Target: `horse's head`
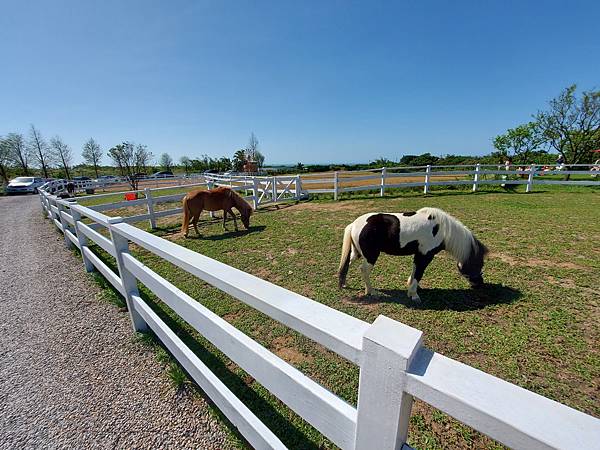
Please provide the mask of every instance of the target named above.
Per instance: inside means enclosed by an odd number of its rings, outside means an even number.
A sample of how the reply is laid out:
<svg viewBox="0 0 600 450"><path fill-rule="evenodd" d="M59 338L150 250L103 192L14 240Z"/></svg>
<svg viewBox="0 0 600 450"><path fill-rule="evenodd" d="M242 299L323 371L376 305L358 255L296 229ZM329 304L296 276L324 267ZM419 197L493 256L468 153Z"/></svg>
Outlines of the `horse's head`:
<svg viewBox="0 0 600 450"><path fill-rule="evenodd" d="M240 209L241 220L246 230L248 230L250 225L250 216L252 215L253 211L252 207L248 205L247 208L244 208Z"/></svg>
<svg viewBox="0 0 600 450"><path fill-rule="evenodd" d="M253 212L253 208L240 196L235 192L231 190L233 201L234 199L234 204L236 208L240 213L242 223L246 230L248 230L250 225L250 217Z"/></svg>
<svg viewBox="0 0 600 450"><path fill-rule="evenodd" d="M458 269L462 276L468 280L472 288L476 288L480 287L484 284L483 275L484 256L488 253L488 249L478 240L474 237L474 244L471 248L471 251L467 259L463 262L458 262L457 265Z"/></svg>

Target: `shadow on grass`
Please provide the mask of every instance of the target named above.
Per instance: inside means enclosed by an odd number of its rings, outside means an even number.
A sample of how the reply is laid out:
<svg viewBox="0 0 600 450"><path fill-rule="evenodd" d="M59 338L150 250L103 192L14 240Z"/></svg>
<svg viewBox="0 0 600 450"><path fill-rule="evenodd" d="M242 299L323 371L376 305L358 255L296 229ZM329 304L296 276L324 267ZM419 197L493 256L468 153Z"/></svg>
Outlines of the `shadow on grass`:
<svg viewBox="0 0 600 450"><path fill-rule="evenodd" d="M163 303L155 299L153 295L148 295L148 290L138 282L140 296L154 311L200 359L264 424L278 436L287 447L298 449L316 450L322 447L313 441L308 435L295 425L263 397L249 386L255 381L250 375L241 376L235 373L217 353L208 348L203 338L197 336L196 332ZM94 272L96 280L110 295L109 302L116 298L122 302L113 302L126 312L125 303L120 294L101 274ZM97 246L92 246L94 253L112 270L119 273L113 258ZM232 433L236 435L240 440L244 440L237 430L217 407L213 405L213 410L224 422ZM208 402L213 404L203 390L194 383L194 387ZM193 379L187 373L189 380Z"/></svg>
<svg viewBox="0 0 600 450"><path fill-rule="evenodd" d="M155 300L143 290L139 293L143 299L155 312L177 335L193 352L232 392L240 400L271 430L278 436L287 447L291 448L317 450L321 447L310 439L303 431L293 424L285 417L271 404L248 385L256 381L249 375L241 376L237 374L219 357L203 344L202 338L198 339L188 325L184 324L182 320L174 318L175 314L164 304ZM217 415L227 424L230 429L238 438L244 440L235 427L227 419L219 409L213 404L200 387L194 383L194 387L212 404ZM189 380L193 379L188 374Z"/></svg>
<svg viewBox="0 0 600 450"><path fill-rule="evenodd" d="M251 233L261 232L265 230L267 226L261 225L257 226L250 226L249 230L229 231L225 231L224 233L215 235L197 235L191 231L187 239L195 240L194 239L213 241L219 241L236 237L245 235Z"/></svg>
<svg viewBox="0 0 600 450"><path fill-rule="evenodd" d="M190 226L188 239L194 239L211 240L216 241L226 239L237 236L241 236L250 233L261 232L265 230L267 226L261 225L251 226L247 231L240 223L238 231L230 230L224 230L223 234L206 236L201 234L198 236L192 226ZM147 231L162 237L181 233L181 223L175 223L156 227L154 230L148 229ZM217 219L213 220L205 220L197 223L199 230L215 224L220 223L222 219Z"/></svg>
<svg viewBox="0 0 600 450"><path fill-rule="evenodd" d="M418 292L421 299L420 303L414 302L407 297L406 290L394 289L380 290L380 296L361 296L357 294L350 301L358 305L367 305L379 303L397 303L402 304L412 309L435 310L472 311L482 309L494 305L513 303L522 296L520 291L500 284L485 284L482 288L474 289L419 288Z"/></svg>

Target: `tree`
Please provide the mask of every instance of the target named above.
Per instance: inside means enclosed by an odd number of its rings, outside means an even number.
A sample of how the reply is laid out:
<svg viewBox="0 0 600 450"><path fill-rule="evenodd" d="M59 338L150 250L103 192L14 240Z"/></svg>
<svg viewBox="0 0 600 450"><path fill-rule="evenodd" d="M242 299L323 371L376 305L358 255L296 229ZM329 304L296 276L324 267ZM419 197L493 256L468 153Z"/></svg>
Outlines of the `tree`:
<svg viewBox="0 0 600 450"><path fill-rule="evenodd" d="M134 154L134 159L138 164L139 170L137 171L145 173L147 171L147 167L151 162L154 156L153 156L152 152L148 151L147 146L142 144L136 144Z"/></svg>
<svg viewBox="0 0 600 450"><path fill-rule="evenodd" d="M218 170L222 172L227 171L232 169L232 164L231 160L227 157L221 157L218 161Z"/></svg>
<svg viewBox="0 0 600 450"><path fill-rule="evenodd" d="M425 153L421 155L406 155L401 158L400 163L404 165L413 166L423 166L435 164L439 159L438 157L434 156L429 153Z"/></svg>
<svg viewBox="0 0 600 450"><path fill-rule="evenodd" d="M53 158L57 161L61 163L65 171L66 177L67 179L71 179L70 172L69 172L72 165L72 161L73 157L71 149L67 144L65 144L59 136L56 136L51 139L50 144Z"/></svg>
<svg viewBox="0 0 600 450"><path fill-rule="evenodd" d="M126 176L132 190L137 190L139 181L137 174L143 171L149 163L152 158L152 153L148 151L145 145L138 144L137 147L134 143L126 141L108 150L108 155L116 166L118 167L122 176Z"/></svg>
<svg viewBox="0 0 600 450"><path fill-rule="evenodd" d="M258 149L258 140L253 132L252 132L250 136L247 148L246 147L247 159L248 159L252 161L257 162L257 158L256 160Z"/></svg>
<svg viewBox="0 0 600 450"><path fill-rule="evenodd" d="M371 167L378 167L376 168L383 167L392 167L397 164L385 157L381 157L369 163L370 168Z"/></svg>
<svg viewBox="0 0 600 450"><path fill-rule="evenodd" d="M159 165L166 171L172 171L173 165L173 160L171 156L167 153L163 153L160 158Z"/></svg>
<svg viewBox="0 0 600 450"><path fill-rule="evenodd" d="M9 158L12 160L15 165L19 167L24 175L29 175L29 166L30 154L29 150L25 144L24 138L21 134L13 133L9 133L5 139L10 149L10 154Z"/></svg>
<svg viewBox="0 0 600 450"><path fill-rule="evenodd" d="M501 135L496 136L493 142L494 147L498 150L501 159L512 158L521 163L530 163L533 153L537 151L544 142L544 137L541 132L538 123L534 122L529 123L518 126L512 129L508 129L506 133Z"/></svg>
<svg viewBox="0 0 600 450"><path fill-rule="evenodd" d="M183 167L186 175L189 173L192 165L192 162L189 157L185 156L182 156L180 159L180 163Z"/></svg>
<svg viewBox="0 0 600 450"><path fill-rule="evenodd" d="M263 167L265 158L263 154L259 151L257 149L254 153L254 160L256 163L259 169L260 169Z"/></svg>
<svg viewBox="0 0 600 450"><path fill-rule="evenodd" d="M239 149L241 150L236 151L233 157L232 166L233 164L233 170L237 172L242 172L247 160L247 150L245 149Z"/></svg>
<svg viewBox="0 0 600 450"><path fill-rule="evenodd" d="M548 110L538 112L535 117L545 142L548 146L562 155L566 164L575 164L592 162L592 151L600 147L600 91L583 91L580 99L575 95L576 85L574 84L565 89L555 98L550 101Z"/></svg>
<svg viewBox="0 0 600 450"><path fill-rule="evenodd" d="M9 176L8 173L10 166L12 158L11 157L11 147L7 137L2 137L0 140L0 175L2 178L4 184L8 184L9 180Z"/></svg>
<svg viewBox="0 0 600 450"><path fill-rule="evenodd" d="M92 138L91 138L84 144L82 152L82 156L87 165L93 165L96 177L98 179L98 167L100 162L102 158L102 151L98 143Z"/></svg>
<svg viewBox="0 0 600 450"><path fill-rule="evenodd" d="M38 129L32 124L30 128L30 135L28 144L30 153L33 155L34 159L40 166L45 178L49 178L49 169L52 162L52 155L48 146L42 137Z"/></svg>

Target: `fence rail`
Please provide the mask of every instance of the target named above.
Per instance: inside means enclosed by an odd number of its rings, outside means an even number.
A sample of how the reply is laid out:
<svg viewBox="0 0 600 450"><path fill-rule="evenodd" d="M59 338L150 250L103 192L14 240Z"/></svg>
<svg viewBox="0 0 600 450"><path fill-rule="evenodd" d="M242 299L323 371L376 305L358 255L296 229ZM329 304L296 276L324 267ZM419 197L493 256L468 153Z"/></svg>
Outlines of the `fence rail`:
<svg viewBox="0 0 600 450"><path fill-rule="evenodd" d="M344 449L405 449L413 399L418 398L502 443L515 448L575 448L600 449L600 420L485 373L422 347L422 332L381 315L371 324L185 248L128 224L120 217L109 217L100 212L41 191L40 200L45 214L65 236L65 245L80 248L86 271L98 270L125 298L132 326L135 331L151 329L249 443L257 448L285 448L280 439L218 379L157 315L139 295L137 283L142 283L189 324L266 388L334 443ZM306 336L360 366L360 376L357 407L350 405L238 330L146 266L128 251L130 243L134 243ZM89 247L94 242L117 260L118 273L113 272ZM94 227L108 230L110 239L96 231Z"/></svg>
<svg viewBox="0 0 600 450"><path fill-rule="evenodd" d="M151 229L156 229L156 218L182 214L183 209L180 207L159 211L154 210L156 205L181 201L187 193L181 193L165 195L157 195L161 191L177 189L186 189L203 187L210 189L220 186L226 186L240 193L244 199L250 202L255 209L262 206L291 201L296 201L306 198L307 193L302 190L300 176L290 177L226 177L215 175L206 175L205 180L199 183L171 186L166 186L158 188L147 188L135 191L115 192L108 194L91 195L76 198L78 202L84 202L89 199L113 198L117 195L132 194L132 192L143 197L130 200L122 200L90 206L88 209L99 213L124 208L146 206L146 213L123 217L123 222L134 223L148 220Z"/></svg>
<svg viewBox="0 0 600 450"><path fill-rule="evenodd" d="M337 200L340 193L364 191L379 191L380 196L384 196L387 189L422 187L424 194L428 194L432 186L446 186L471 185L474 193L482 185L526 185L526 191L531 192L535 185L563 185L600 186L600 166L591 164L570 165L557 168L534 164L527 167L488 165L471 165L391 167L358 171L340 171L302 176L301 181L305 187L303 192L316 194L331 193ZM549 180L542 178L549 175L572 176L570 175L589 177L583 180ZM407 178L411 180L402 181Z"/></svg>

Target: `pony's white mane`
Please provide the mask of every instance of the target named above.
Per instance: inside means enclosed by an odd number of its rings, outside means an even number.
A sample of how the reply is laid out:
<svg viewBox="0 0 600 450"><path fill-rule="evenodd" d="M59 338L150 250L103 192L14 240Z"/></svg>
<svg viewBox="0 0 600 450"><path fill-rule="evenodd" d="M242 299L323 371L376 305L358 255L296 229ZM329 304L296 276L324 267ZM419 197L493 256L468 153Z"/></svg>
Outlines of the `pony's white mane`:
<svg viewBox="0 0 600 450"><path fill-rule="evenodd" d="M476 246L474 237L471 231L457 219L440 209L436 208L425 207L418 210L417 214L426 214L431 217L440 225L439 230L443 237L445 250L449 252L458 262L463 263L467 260L472 251L472 248Z"/></svg>

